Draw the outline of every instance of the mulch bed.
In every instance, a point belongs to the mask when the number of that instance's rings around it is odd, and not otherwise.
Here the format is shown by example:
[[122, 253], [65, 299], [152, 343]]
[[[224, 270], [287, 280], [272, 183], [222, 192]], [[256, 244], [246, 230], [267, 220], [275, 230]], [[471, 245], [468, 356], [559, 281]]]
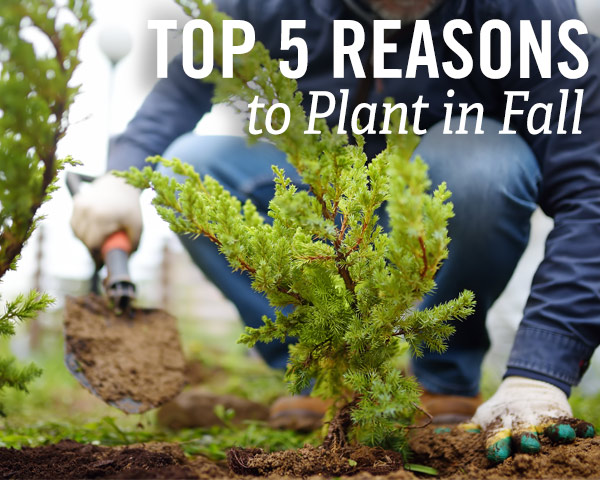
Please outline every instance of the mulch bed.
[[[259, 449], [231, 449], [228, 456], [228, 465], [224, 462], [215, 463], [202, 457], [188, 459], [177, 445], [157, 443], [114, 448], [79, 444], [68, 439], [54, 445], [18, 450], [0, 447], [0, 478], [37, 479], [43, 478], [86, 479], [106, 478], [125, 479], [206, 479], [247, 478], [265, 475], [272, 479], [291, 478], [324, 478], [338, 477], [359, 480], [376, 478], [399, 480], [435, 477], [404, 471], [402, 457], [394, 452], [371, 448], [346, 446], [331, 450], [307, 446], [297, 451], [287, 451], [268, 454]], [[410, 462], [434, 467], [443, 479], [485, 479], [532, 478], [547, 479], [600, 478], [600, 438], [580, 439], [569, 445], [553, 445], [546, 439], [542, 439], [542, 451], [536, 455], [518, 454], [499, 465], [491, 465], [484, 456], [483, 435], [453, 430], [447, 433], [435, 433], [433, 427], [412, 432], [411, 443], [414, 455]]]

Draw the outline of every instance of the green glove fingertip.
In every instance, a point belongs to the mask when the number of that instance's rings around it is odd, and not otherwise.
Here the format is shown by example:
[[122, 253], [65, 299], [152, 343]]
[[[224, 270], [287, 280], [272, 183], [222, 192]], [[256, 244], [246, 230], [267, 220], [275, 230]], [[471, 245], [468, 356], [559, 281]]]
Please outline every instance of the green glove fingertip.
[[486, 451], [486, 458], [493, 463], [501, 463], [511, 456], [512, 452], [511, 446], [512, 442], [510, 429], [504, 429], [496, 431], [492, 436], [487, 438], [486, 443], [487, 450]]
[[582, 438], [593, 438], [595, 435], [595, 429], [592, 424], [587, 422], [582, 421], [577, 424], [575, 428], [576, 436]]
[[544, 433], [552, 442], [561, 444], [565, 444], [572, 443], [575, 439], [576, 435], [575, 431], [571, 426], [567, 424], [560, 424], [553, 424], [549, 426], [544, 429]]
[[487, 449], [486, 455], [489, 460], [494, 463], [500, 463], [504, 461], [511, 456], [511, 437], [507, 437], [499, 440], [495, 442], [490, 446]]
[[541, 448], [537, 433], [532, 431], [522, 431], [512, 436], [513, 441], [518, 452], [531, 454], [539, 452]]

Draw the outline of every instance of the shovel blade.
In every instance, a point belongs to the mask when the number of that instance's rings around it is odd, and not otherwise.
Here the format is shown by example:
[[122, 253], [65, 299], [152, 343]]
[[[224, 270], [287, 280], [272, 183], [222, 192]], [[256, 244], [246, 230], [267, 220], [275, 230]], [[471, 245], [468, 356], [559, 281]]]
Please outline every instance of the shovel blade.
[[180, 393], [185, 383], [184, 374], [185, 361], [182, 351], [175, 318], [160, 310], [131, 308], [131, 315], [116, 315], [109, 305], [107, 300], [94, 294], [77, 298], [67, 297], [64, 326], [65, 338], [65, 364], [81, 385], [110, 405], [117, 407], [127, 413], [141, 413], [164, 404]]

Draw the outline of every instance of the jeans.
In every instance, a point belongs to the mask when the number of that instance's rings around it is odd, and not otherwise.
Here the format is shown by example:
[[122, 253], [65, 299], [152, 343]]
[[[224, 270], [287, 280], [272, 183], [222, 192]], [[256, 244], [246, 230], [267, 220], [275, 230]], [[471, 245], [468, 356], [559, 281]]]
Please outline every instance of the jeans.
[[[447, 351], [443, 354], [428, 352], [412, 361], [413, 372], [423, 387], [433, 393], [473, 396], [478, 392], [483, 357], [490, 345], [485, 323], [487, 311], [506, 286], [528, 242], [530, 227], [530, 217], [535, 208], [541, 174], [537, 161], [527, 143], [517, 135], [497, 135], [502, 126], [494, 120], [484, 118], [482, 135], [443, 135], [443, 124], [434, 125], [423, 137], [414, 154], [421, 156], [430, 167], [429, 174], [434, 187], [445, 180], [452, 193], [455, 215], [449, 222], [449, 256], [436, 276], [437, 289], [423, 300], [422, 307], [428, 307], [454, 298], [464, 289], [473, 290], [477, 303], [475, 313], [467, 319], [456, 324], [456, 333], [449, 339]], [[260, 142], [249, 147], [244, 138], [187, 134], [176, 140], [163, 155], [167, 158], [177, 157], [190, 164], [202, 175], [209, 174], [241, 200], [251, 199], [265, 218], [269, 202], [273, 194], [273, 176], [271, 165], [281, 166], [295, 183], [299, 183], [298, 176], [283, 154], [270, 144]], [[207, 276], [238, 309], [245, 324], [254, 328], [262, 325], [262, 315], [273, 316], [273, 310], [264, 296], [251, 290], [249, 276], [233, 272], [212, 243], [205, 238], [192, 239], [182, 236], [181, 240], [195, 262]], [[257, 343], [257, 349], [272, 368], [285, 368], [288, 356], [287, 345], [276, 341], [270, 344]], [[474, 131], [475, 119], [468, 119], [467, 130]]]

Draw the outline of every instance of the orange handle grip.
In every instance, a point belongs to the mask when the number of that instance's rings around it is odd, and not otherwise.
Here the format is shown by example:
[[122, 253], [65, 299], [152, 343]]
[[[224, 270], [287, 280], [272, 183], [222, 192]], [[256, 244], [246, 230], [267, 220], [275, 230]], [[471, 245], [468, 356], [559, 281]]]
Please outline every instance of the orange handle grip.
[[101, 250], [102, 257], [105, 258], [107, 253], [112, 250], [117, 249], [123, 250], [128, 254], [130, 254], [132, 250], [132, 244], [127, 234], [123, 231], [118, 231], [109, 236], [102, 245]]

